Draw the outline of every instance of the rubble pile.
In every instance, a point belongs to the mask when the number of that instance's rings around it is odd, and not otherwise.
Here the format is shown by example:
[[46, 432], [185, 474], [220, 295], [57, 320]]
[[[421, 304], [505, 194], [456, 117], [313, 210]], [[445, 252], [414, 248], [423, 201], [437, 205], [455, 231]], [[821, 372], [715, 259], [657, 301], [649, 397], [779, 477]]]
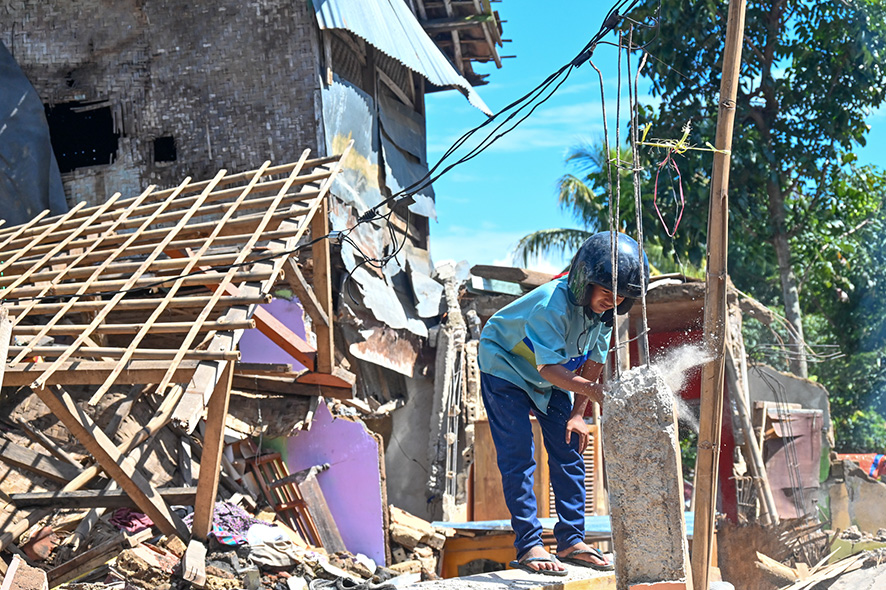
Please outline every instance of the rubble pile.
[[[379, 503], [377, 508], [389, 525], [382, 530], [380, 552], [375, 558], [346, 549], [350, 522], [333, 518], [320, 485], [311, 485], [326, 476], [327, 464], [289, 474], [281, 454], [258, 446], [262, 441], [249, 438], [228, 441], [204, 560], [205, 568], [200, 580], [187, 580], [188, 539], [160, 532], [148, 516], [138, 510], [124, 492], [103, 478], [78, 492], [58, 492], [65, 479], [76, 477], [88, 463], [89, 455], [63, 428], [55, 428], [51, 413], [36, 396], [3, 391], [8, 394], [2, 404], [10, 417], [0, 433], [0, 489], [4, 503], [5, 533], [13, 522], [24, 522], [37, 506], [49, 509], [17, 538], [6, 532], [2, 540], [13, 558], [4, 569], [4, 588], [88, 590], [109, 589], [167, 590], [194, 586], [218, 590], [391, 589], [438, 577], [440, 552], [447, 537], [429, 523], [398, 508]], [[204, 447], [198, 430], [188, 437], [170, 426], [159, 433], [152, 452], [143, 456], [155, 486], [190, 531], [199, 479], [199, 451]], [[76, 402], [102, 426], [106, 426], [122, 397], [109, 394], [108, 403], [90, 409], [83, 399]], [[353, 407], [335, 404], [343, 413], [334, 420], [361, 429], [367, 440], [374, 441], [373, 434], [365, 429]], [[324, 404], [306, 424], [314, 435], [323, 436]], [[145, 405], [153, 404], [148, 396], [133, 403], [124, 422], [135, 421]], [[262, 465], [274, 466], [277, 481], [265, 479]], [[285, 489], [289, 495], [285, 503], [273, 491]], [[186, 439], [192, 455], [180, 451]], [[327, 547], [320, 541], [326, 538], [338, 539]], [[43, 432], [42, 440], [27, 433]], [[117, 426], [123, 433], [133, 426]], [[184, 462], [193, 470], [189, 477]]]

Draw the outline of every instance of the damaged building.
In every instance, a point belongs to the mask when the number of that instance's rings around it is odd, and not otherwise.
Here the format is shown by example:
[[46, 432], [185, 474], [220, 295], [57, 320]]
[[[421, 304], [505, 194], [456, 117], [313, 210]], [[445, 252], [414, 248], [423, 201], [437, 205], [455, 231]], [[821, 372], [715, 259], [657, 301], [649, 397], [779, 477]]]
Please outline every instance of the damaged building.
[[[5, 298], [0, 333], [8, 344], [2, 403], [7, 414], [0, 451], [5, 512], [0, 546], [16, 554], [6, 573], [11, 581], [38, 563], [53, 587], [90, 574], [95, 581], [143, 568], [228, 587], [301, 587], [310, 580], [377, 583], [400, 576], [401, 584], [498, 568], [515, 557], [489, 427], [480, 399], [477, 345], [483, 324], [496, 310], [554, 277], [524, 269], [433, 264], [431, 249], [436, 196], [429, 182], [424, 96], [433, 91], [460, 92], [473, 107], [490, 114], [477, 91], [487, 80], [472, 64], [502, 65], [502, 25], [489, 0], [337, 0], [237, 2], [20, 1], [7, 3], [0, 14], [1, 108], [10, 114], [0, 152], [17, 172], [0, 180], [0, 200], [9, 214], [0, 231], [0, 284]], [[801, 520], [827, 510], [841, 527], [882, 521], [859, 497], [883, 498], [882, 485], [847, 466], [830, 473], [831, 430], [826, 390], [765, 367], [748, 366], [741, 338], [741, 318], [775, 321], [761, 305], [730, 291], [727, 383], [732, 402], [724, 409], [718, 510], [734, 523]], [[619, 346], [606, 369], [609, 377], [701, 340], [704, 285], [684, 276], [655, 277], [642, 315], [637, 308], [617, 326]], [[620, 551], [607, 494], [600, 408], [588, 412], [592, 440], [586, 452], [587, 540]], [[547, 532], [556, 518], [544, 448], [537, 444], [536, 493]], [[251, 548], [253, 561], [232, 559], [229, 579], [219, 572], [211, 537]], [[780, 560], [814, 550], [822, 536], [810, 528], [787, 533]], [[696, 374], [677, 391], [692, 414], [698, 404], [700, 377]], [[160, 537], [145, 537], [134, 513], [148, 516]], [[238, 526], [216, 531], [212, 514], [229, 516]], [[749, 545], [743, 537], [726, 532], [721, 547]], [[29, 161], [10, 159], [22, 144], [34, 149]], [[412, 193], [390, 210], [392, 195]], [[724, 578], [748, 574], [723, 568]]]

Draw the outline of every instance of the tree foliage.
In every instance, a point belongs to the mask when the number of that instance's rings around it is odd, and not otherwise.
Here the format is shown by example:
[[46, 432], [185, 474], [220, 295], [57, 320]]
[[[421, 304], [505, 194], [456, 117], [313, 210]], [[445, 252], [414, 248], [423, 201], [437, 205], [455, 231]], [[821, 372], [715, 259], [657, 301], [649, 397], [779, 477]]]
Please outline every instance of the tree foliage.
[[[768, 0], [747, 4], [745, 35], [735, 111], [735, 133], [731, 157], [730, 195], [732, 220], [730, 238], [739, 243], [740, 267], [729, 265], [735, 281], [759, 282], [761, 271], [777, 268], [784, 313], [801, 337], [803, 333], [801, 301], [802, 279], [796, 275], [799, 238], [813, 231], [814, 219], [828, 215], [834, 203], [827, 193], [834, 175], [846, 172], [841, 155], [864, 143], [870, 109], [881, 104], [886, 94], [886, 4], [881, 0], [849, 0], [845, 2], [815, 2], [795, 0]], [[676, 137], [686, 122], [693, 123], [693, 142], [713, 141], [717, 119], [728, 5], [727, 0], [693, 0], [671, 3], [648, 0], [631, 16], [646, 23], [657, 16], [659, 25], [649, 35], [647, 50], [653, 57], [645, 70], [661, 103], [650, 118], [658, 135]], [[710, 168], [710, 156], [693, 155], [684, 162], [692, 177], [703, 177]], [[708, 190], [701, 183], [691, 189], [692, 202], [702, 203]], [[794, 365], [794, 370], [805, 375], [805, 362]]]

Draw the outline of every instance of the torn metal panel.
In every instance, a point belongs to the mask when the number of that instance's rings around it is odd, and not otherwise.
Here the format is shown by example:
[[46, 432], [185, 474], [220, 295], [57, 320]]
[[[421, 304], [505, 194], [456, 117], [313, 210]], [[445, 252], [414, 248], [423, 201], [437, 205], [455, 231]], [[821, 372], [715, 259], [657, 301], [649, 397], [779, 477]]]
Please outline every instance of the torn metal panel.
[[4, 44], [0, 42], [0, 100], [0, 160], [4, 165], [4, 174], [0, 175], [0, 204], [3, 208], [3, 217], [8, 225], [22, 224], [30, 220], [43, 210], [50, 209], [50, 215], [57, 215], [68, 211], [59, 169], [50, 142], [50, 135], [41, 100], [34, 88]]
[[364, 340], [353, 342], [349, 347], [349, 352], [358, 359], [384, 367], [408, 377], [412, 377], [419, 352], [419, 343], [415, 337], [391, 329], [385, 326], [376, 326], [359, 330], [359, 334]]
[[[381, 143], [386, 175], [386, 183], [394, 195], [426, 177], [427, 173], [427, 165], [412, 160], [410, 155], [403, 152], [382, 132], [381, 137]], [[433, 197], [433, 193], [430, 184], [410, 196], [415, 201], [407, 207], [413, 213], [437, 220]]]
[[410, 268], [410, 279], [417, 303], [416, 306], [416, 311], [419, 317], [424, 318], [438, 317], [441, 313], [440, 305], [444, 289], [443, 285], [422, 273]]
[[379, 145], [377, 115], [373, 98], [354, 85], [335, 76], [332, 84], [322, 88], [323, 119], [328, 153], [342, 153], [342, 148], [350, 141], [354, 141], [354, 146], [342, 162], [343, 169], [333, 183], [331, 193], [355, 207], [360, 214], [379, 204], [383, 199], [379, 183]]
[[375, 318], [393, 328], [405, 329], [419, 336], [427, 338], [428, 334], [427, 326], [418, 318], [410, 317], [403, 305], [399, 303], [399, 299], [393, 287], [387, 282], [379, 278], [373, 277], [364, 267], [354, 269], [352, 276], [357, 285], [363, 300], [363, 304], [370, 309]]
[[[380, 138], [383, 157], [385, 165], [386, 183], [391, 192], [395, 194], [427, 177], [428, 173], [426, 150], [426, 138], [424, 117], [397, 100], [382, 93], [379, 98], [379, 111], [381, 130]], [[416, 214], [436, 219], [433, 187], [429, 184], [418, 189], [412, 197], [416, 201], [409, 206], [409, 210]]]
[[405, 2], [398, 0], [363, 0], [359, 2], [348, 0], [312, 0], [320, 29], [342, 29], [350, 31], [411, 70], [422, 75], [435, 86], [456, 88], [465, 94], [471, 104], [488, 115], [493, 114], [469, 83], [457, 72], [448, 59], [431, 40]]

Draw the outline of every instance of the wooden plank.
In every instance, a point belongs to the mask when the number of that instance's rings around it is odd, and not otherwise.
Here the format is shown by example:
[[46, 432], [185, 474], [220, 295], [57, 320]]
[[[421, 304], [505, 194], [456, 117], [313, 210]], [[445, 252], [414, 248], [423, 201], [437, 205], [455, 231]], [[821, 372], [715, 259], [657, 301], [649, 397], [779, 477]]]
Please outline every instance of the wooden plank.
[[[153, 275], [134, 279], [116, 280], [94, 280], [77, 283], [67, 283], [55, 285], [47, 288], [36, 286], [17, 289], [12, 295], [16, 298], [33, 297], [76, 296], [92, 294], [113, 292], [122, 296], [124, 291], [135, 291], [157, 286], [165, 286], [173, 282], [175, 275], [169, 277], [157, 276]], [[202, 286], [213, 283], [223, 275], [216, 273], [208, 273], [199, 275], [191, 276], [180, 279], [183, 286]], [[244, 272], [233, 273], [232, 280], [237, 281], [259, 281], [266, 280], [271, 277], [268, 272]], [[109, 302], [104, 299], [106, 308]], [[102, 321], [107, 313], [101, 316]]]
[[276, 375], [292, 373], [292, 364], [270, 363], [246, 363], [238, 361], [235, 365], [235, 375]]
[[[95, 269], [84, 264], [84, 260], [77, 261], [78, 266], [71, 268], [57, 264], [57, 259], [52, 259], [52, 268], [34, 273], [30, 277], [30, 283], [49, 281], [57, 278], [76, 279], [89, 277]], [[156, 260], [152, 265], [152, 270], [158, 273], [164, 271], [174, 271], [179, 272], [191, 264], [189, 259], [168, 259]], [[199, 259], [199, 263], [206, 266], [222, 266], [234, 262], [237, 253], [227, 253], [223, 254], [204, 255]], [[141, 263], [137, 262], [113, 262], [106, 270], [104, 274], [111, 275], [127, 275], [137, 270]], [[0, 277], [0, 286], [7, 286], [16, 280], [16, 276]], [[257, 258], [265, 255], [259, 252], [255, 252], [250, 255]], [[105, 258], [98, 258], [99, 261]]]
[[[51, 385], [96, 385], [102, 383], [117, 363], [113, 362], [78, 360], [63, 363], [58, 372], [52, 376]], [[157, 383], [169, 367], [166, 362], [134, 360], [128, 363], [121, 374], [120, 381], [133, 384], [144, 384]], [[18, 387], [28, 385], [33, 381], [34, 375], [42, 373], [51, 363], [39, 362], [37, 363], [21, 363], [7, 367], [2, 385]], [[176, 381], [185, 383], [197, 368], [198, 360], [190, 360], [181, 363], [176, 372]]]
[[194, 508], [194, 516], [192, 530], [193, 538], [202, 541], [207, 541], [207, 537], [212, 528], [212, 521], [221, 467], [221, 458], [224, 448], [224, 434], [225, 418], [228, 411], [233, 373], [233, 363], [228, 363], [209, 400], [201, 460], [200, 474]]
[[[112, 323], [99, 325], [92, 332], [96, 334], [114, 334], [118, 335], [137, 334], [144, 324], [139, 324]], [[193, 327], [193, 322], [159, 322], [151, 325], [151, 332], [155, 334], [172, 334], [186, 332]], [[235, 323], [221, 322], [204, 322], [199, 328], [201, 332], [214, 331], [224, 329], [250, 329], [255, 328], [255, 323], [252, 319]], [[76, 335], [86, 328], [86, 324], [64, 324], [54, 326], [48, 333], [52, 335]], [[16, 326], [13, 332], [17, 335], [36, 335], [42, 327], [37, 325], [22, 325]]]
[[263, 394], [287, 395], [309, 397], [321, 396], [336, 399], [349, 399], [353, 397], [353, 389], [340, 387], [330, 387], [323, 385], [300, 383], [293, 377], [288, 377], [269, 375], [235, 375], [233, 387], [236, 391], [253, 392]]
[[91, 454], [101, 466], [133, 500], [142, 512], [148, 515], [163, 533], [169, 535], [177, 535], [184, 540], [188, 537], [189, 531], [184, 523], [168, 506], [154, 487], [139, 473], [135, 464], [130, 457], [124, 456], [108, 437], [94, 424], [92, 420], [74, 401], [66, 391], [54, 386], [52, 390], [48, 388], [34, 389], [38, 396]]
[[39, 453], [6, 440], [0, 440], [0, 460], [23, 470], [40, 475], [48, 479], [61, 483], [66, 483], [80, 474], [81, 470], [64, 461]]
[[314, 368], [318, 352], [302, 338], [264, 308], [257, 307], [252, 318], [255, 322], [257, 329], [284, 351], [310, 370]]
[[334, 553], [347, 550], [316, 476], [316, 472], [312, 468], [302, 481], [298, 484], [298, 488], [316, 526], [322, 546], [327, 552]]
[[552, 281], [555, 275], [516, 267], [506, 267], [486, 265], [476, 265], [471, 268], [471, 274], [483, 278], [515, 283], [528, 288], [534, 288]]
[[[237, 305], [266, 304], [272, 300], [271, 295], [261, 295], [257, 297], [221, 297], [217, 303], [217, 307], [229, 307]], [[157, 298], [136, 298], [134, 299], [125, 299], [116, 306], [116, 311], [125, 311], [155, 309]], [[209, 296], [188, 296], [175, 298], [175, 309], [202, 307], [209, 301]], [[68, 308], [68, 313], [94, 312], [104, 306], [105, 302], [100, 300], [93, 301], [79, 301]], [[41, 303], [33, 306], [31, 315], [49, 315], [59, 312], [65, 304], [59, 303]], [[23, 310], [23, 306], [15, 305], [8, 305], [9, 313], [15, 316], [18, 311]]]
[[119, 554], [124, 549], [134, 547], [151, 537], [152, 533], [150, 529], [146, 529], [131, 535], [121, 532], [106, 541], [79, 555], [75, 558], [60, 565], [47, 572], [49, 587], [53, 588], [76, 578], [97, 568]]
[[331, 374], [317, 373], [310, 372], [303, 374], [296, 378], [296, 383], [309, 384], [315, 384], [329, 387], [353, 390], [356, 382], [356, 375], [345, 370], [337, 366]]
[[[11, 494], [11, 499], [17, 508], [51, 507], [59, 509], [70, 508], [104, 508], [137, 507], [131, 498], [121, 489], [108, 491], [100, 490], [85, 490]], [[168, 504], [193, 506], [197, 493], [197, 489], [193, 487], [176, 487], [172, 488], [160, 488], [156, 490]]]
[[[79, 358], [86, 357], [92, 358], [97, 357], [121, 358], [127, 349], [120, 348], [102, 347], [79, 348], [75, 350], [61, 346], [12, 346], [8, 348], [10, 354], [20, 354], [27, 351], [28, 355], [65, 358], [75, 357]], [[153, 360], [172, 360], [178, 356], [188, 359], [236, 361], [240, 355], [239, 351], [188, 350], [184, 351], [169, 349], [137, 349], [130, 355], [132, 359]], [[49, 380], [54, 379], [54, 371], [59, 369], [66, 361], [51, 364], [44, 374], [37, 377], [33, 384], [33, 388], [39, 388]], [[170, 363], [166, 363], [167, 371]]]

